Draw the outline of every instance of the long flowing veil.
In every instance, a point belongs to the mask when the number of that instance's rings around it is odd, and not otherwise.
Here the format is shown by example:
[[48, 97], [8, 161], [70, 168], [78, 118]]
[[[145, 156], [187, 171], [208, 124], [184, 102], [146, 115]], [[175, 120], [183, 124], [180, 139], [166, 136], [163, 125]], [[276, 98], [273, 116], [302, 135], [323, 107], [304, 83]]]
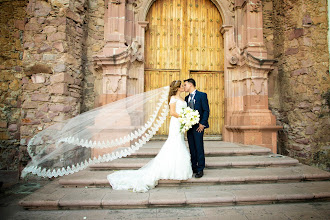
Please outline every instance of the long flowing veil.
[[87, 168], [89, 165], [98, 163], [111, 161], [118, 158], [125, 157], [136, 151], [148, 141], [158, 130], [166, 119], [168, 112], [168, 106], [167, 101], [169, 90], [168, 86], [125, 98], [81, 114], [65, 121], [54, 124], [40, 132], [31, 139], [28, 144], [28, 152], [32, 160], [28, 164], [22, 171], [22, 178], [31, 173], [44, 177], [56, 177], [71, 174]]

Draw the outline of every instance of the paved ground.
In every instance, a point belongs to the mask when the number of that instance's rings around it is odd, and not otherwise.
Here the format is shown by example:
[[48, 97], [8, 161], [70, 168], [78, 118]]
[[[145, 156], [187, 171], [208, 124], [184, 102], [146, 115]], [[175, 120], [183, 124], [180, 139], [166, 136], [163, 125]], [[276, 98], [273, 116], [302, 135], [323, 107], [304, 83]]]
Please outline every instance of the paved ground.
[[283, 204], [275, 204], [236, 206], [212, 207], [191, 207], [169, 208], [132, 209], [128, 209], [112, 210], [108, 209], [104, 210], [65, 210], [43, 211], [28, 211], [17, 205], [18, 201], [26, 196], [38, 188], [50, 182], [48, 181], [30, 181], [28, 184], [23, 182], [15, 185], [11, 188], [3, 189], [0, 196], [0, 207], [1, 219], [22, 220], [40, 220], [44, 220], [61, 219], [59, 220], [93, 219], [97, 220], [104, 219], [186, 219], [223, 219], [238, 220], [242, 219], [246, 220], [265, 219], [269, 220], [272, 219], [280, 220], [284, 219], [291, 220], [317, 219], [322, 220], [330, 219], [330, 202], [297, 203]]

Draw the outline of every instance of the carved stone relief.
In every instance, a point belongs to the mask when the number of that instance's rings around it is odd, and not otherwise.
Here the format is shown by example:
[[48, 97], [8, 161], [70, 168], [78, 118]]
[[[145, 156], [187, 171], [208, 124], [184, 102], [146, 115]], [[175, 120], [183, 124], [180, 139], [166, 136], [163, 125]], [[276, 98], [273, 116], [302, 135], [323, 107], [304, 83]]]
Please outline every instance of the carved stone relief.
[[251, 85], [252, 94], [260, 95], [262, 93], [264, 85], [264, 80], [252, 80]]
[[261, 5], [261, 1], [259, 0], [255, 2], [251, 1], [249, 3], [251, 7], [250, 12], [254, 12], [258, 13], [259, 11], [259, 9]]

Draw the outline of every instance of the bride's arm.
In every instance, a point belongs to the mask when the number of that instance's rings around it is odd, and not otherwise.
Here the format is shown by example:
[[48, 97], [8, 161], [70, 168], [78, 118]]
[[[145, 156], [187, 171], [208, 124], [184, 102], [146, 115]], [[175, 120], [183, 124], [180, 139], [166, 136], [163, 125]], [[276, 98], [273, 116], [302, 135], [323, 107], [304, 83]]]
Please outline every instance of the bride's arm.
[[171, 105], [170, 103], [170, 115], [175, 117], [178, 118], [180, 117], [178, 113], [176, 111], [176, 103], [172, 103]]

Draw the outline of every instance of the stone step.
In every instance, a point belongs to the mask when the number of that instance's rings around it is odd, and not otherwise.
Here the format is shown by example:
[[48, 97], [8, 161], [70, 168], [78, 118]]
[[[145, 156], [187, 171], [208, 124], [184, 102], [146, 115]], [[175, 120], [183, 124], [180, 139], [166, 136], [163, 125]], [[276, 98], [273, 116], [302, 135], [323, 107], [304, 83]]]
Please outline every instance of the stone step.
[[[70, 210], [49, 210], [45, 211], [35, 210], [11, 210], [14, 214], [11, 218], [6, 218], [6, 214], [3, 219], [12, 220], [41, 219], [54, 220], [61, 220], [84, 219], [93, 220], [108, 219], [122, 219], [139, 220], [143, 219], [150, 220], [206, 220], [218, 219], [239, 220], [257, 219], [262, 220], [264, 219], [269, 220], [271, 219], [276, 220], [302, 220], [300, 219], [324, 220], [329, 219], [330, 213], [330, 201], [322, 201], [314, 202], [306, 201], [308, 202], [290, 203], [286, 203], [255, 205], [225, 206], [191, 207], [187, 206], [179, 207], [158, 207], [147, 209], [102, 209]], [[4, 207], [4, 210], [8, 210], [8, 207]]]
[[[253, 167], [276, 166], [290, 166], [299, 164], [298, 160], [283, 156], [275, 154], [271, 154], [267, 155], [256, 156], [252, 155], [244, 156], [234, 156], [212, 157], [206, 157], [206, 168], [218, 168], [239, 167]], [[137, 169], [143, 166], [151, 160], [151, 158], [122, 158], [106, 163], [102, 163], [89, 166], [91, 170], [108, 170], [129, 169]]]
[[[226, 142], [220, 141], [204, 141], [204, 149], [206, 157], [216, 156], [220, 156], [243, 155], [263, 155], [268, 154], [272, 151], [270, 149], [258, 146], [252, 145], [244, 145]], [[141, 148], [136, 152], [129, 157], [152, 157], [156, 156], [163, 145], [165, 141], [150, 141]], [[185, 144], [188, 146], [188, 143]]]
[[[206, 135], [208, 136], [204, 136], [203, 139], [205, 141], [222, 141], [222, 135]], [[168, 137], [167, 135], [156, 135], [154, 136], [149, 140], [154, 141], [166, 141]], [[185, 139], [187, 142], [187, 138], [185, 135]]]
[[309, 201], [328, 201], [330, 198], [330, 181], [287, 183], [263, 184], [233, 185], [225, 185], [201, 186], [189, 187], [185, 186], [177, 187], [157, 187], [145, 193], [136, 193], [128, 191], [118, 191], [107, 188], [64, 188], [59, 185], [57, 180], [23, 199], [18, 203], [26, 209], [41, 209], [45, 210], [58, 209], [94, 209], [125, 208], [123, 209], [134, 208], [165, 207], [188, 206], [203, 206], [234, 205], [283, 203]]
[[[253, 183], [286, 182], [312, 180], [314, 181], [319, 180], [330, 180], [330, 173], [316, 168], [304, 165], [296, 165], [298, 166], [286, 167], [271, 167], [249, 168], [238, 168], [232, 169], [228, 168], [222, 169], [205, 169], [203, 178], [193, 178], [186, 180], [159, 180], [159, 186], [197, 185], [229, 184], [234, 183], [238, 184]], [[106, 176], [114, 171], [95, 171], [85, 170], [71, 175], [62, 177], [59, 181], [60, 184], [65, 187], [83, 187], [87, 186], [100, 187], [110, 187]]]

